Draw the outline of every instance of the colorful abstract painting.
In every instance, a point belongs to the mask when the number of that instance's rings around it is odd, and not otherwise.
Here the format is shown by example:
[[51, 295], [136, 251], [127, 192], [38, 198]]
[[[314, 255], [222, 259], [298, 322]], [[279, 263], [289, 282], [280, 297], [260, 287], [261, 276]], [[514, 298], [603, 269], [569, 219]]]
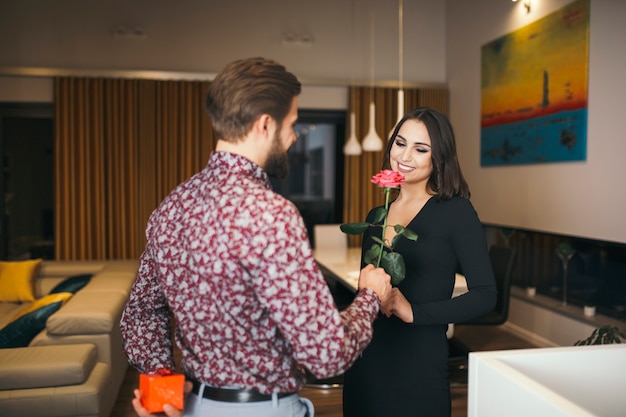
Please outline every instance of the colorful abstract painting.
[[578, 0], [553, 13], [518, 30], [487, 43], [482, 47], [481, 112], [481, 166], [492, 166], [543, 163], [586, 160], [589, 42], [589, 0]]

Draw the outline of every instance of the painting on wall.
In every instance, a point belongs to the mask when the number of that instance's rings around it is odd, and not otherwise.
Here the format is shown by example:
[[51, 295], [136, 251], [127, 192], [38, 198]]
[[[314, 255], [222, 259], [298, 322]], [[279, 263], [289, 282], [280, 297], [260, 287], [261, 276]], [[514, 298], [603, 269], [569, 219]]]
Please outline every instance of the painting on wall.
[[481, 46], [481, 166], [497, 166], [586, 160], [589, 42], [589, 0], [578, 0], [539, 20]]

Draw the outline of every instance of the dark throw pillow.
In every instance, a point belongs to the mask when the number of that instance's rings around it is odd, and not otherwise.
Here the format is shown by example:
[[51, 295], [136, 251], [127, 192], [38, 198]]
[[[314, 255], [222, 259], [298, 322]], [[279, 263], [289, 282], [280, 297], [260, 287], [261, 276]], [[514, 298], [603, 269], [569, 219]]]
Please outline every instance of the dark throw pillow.
[[62, 292], [68, 292], [75, 293], [82, 288], [87, 285], [91, 278], [92, 278], [93, 274], [83, 274], [79, 275], [76, 275], [68, 278], [56, 285], [49, 293], [50, 294]]
[[13, 321], [0, 330], [0, 348], [7, 348], [26, 347], [35, 336], [45, 328], [47, 318], [55, 312], [61, 307], [62, 302], [60, 301], [45, 306], [32, 312], [28, 313]]

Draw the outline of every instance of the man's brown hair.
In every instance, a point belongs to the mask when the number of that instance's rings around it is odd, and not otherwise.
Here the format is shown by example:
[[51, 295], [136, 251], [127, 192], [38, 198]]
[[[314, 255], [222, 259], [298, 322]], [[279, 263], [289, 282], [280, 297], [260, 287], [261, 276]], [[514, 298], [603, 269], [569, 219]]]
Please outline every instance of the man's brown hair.
[[263, 114], [269, 114], [281, 127], [283, 120], [289, 112], [293, 98], [299, 95], [301, 91], [301, 84], [293, 74], [287, 71], [285, 67], [272, 60], [257, 57], [233, 61], [222, 69], [211, 83], [207, 95], [206, 108], [211, 119], [214, 132], [218, 139], [237, 140], [243, 137], [249, 130], [256, 119]]

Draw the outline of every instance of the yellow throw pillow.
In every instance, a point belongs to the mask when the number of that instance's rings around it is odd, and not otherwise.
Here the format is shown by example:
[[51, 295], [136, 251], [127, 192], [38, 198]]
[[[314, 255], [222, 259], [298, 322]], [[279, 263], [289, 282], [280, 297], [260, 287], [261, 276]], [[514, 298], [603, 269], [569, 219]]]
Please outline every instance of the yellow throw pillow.
[[13, 261], [4, 261], [0, 262], [0, 302], [26, 302], [35, 300], [33, 282], [33, 280], [43, 259], [33, 259], [35, 260]]
[[31, 304], [27, 307], [19, 311], [10, 321], [13, 321], [28, 313], [32, 312], [48, 305], [59, 301], [62, 303], [61, 306], [68, 300], [73, 296], [73, 293], [67, 292], [62, 292], [60, 293], [55, 293], [47, 295], [37, 300]]

